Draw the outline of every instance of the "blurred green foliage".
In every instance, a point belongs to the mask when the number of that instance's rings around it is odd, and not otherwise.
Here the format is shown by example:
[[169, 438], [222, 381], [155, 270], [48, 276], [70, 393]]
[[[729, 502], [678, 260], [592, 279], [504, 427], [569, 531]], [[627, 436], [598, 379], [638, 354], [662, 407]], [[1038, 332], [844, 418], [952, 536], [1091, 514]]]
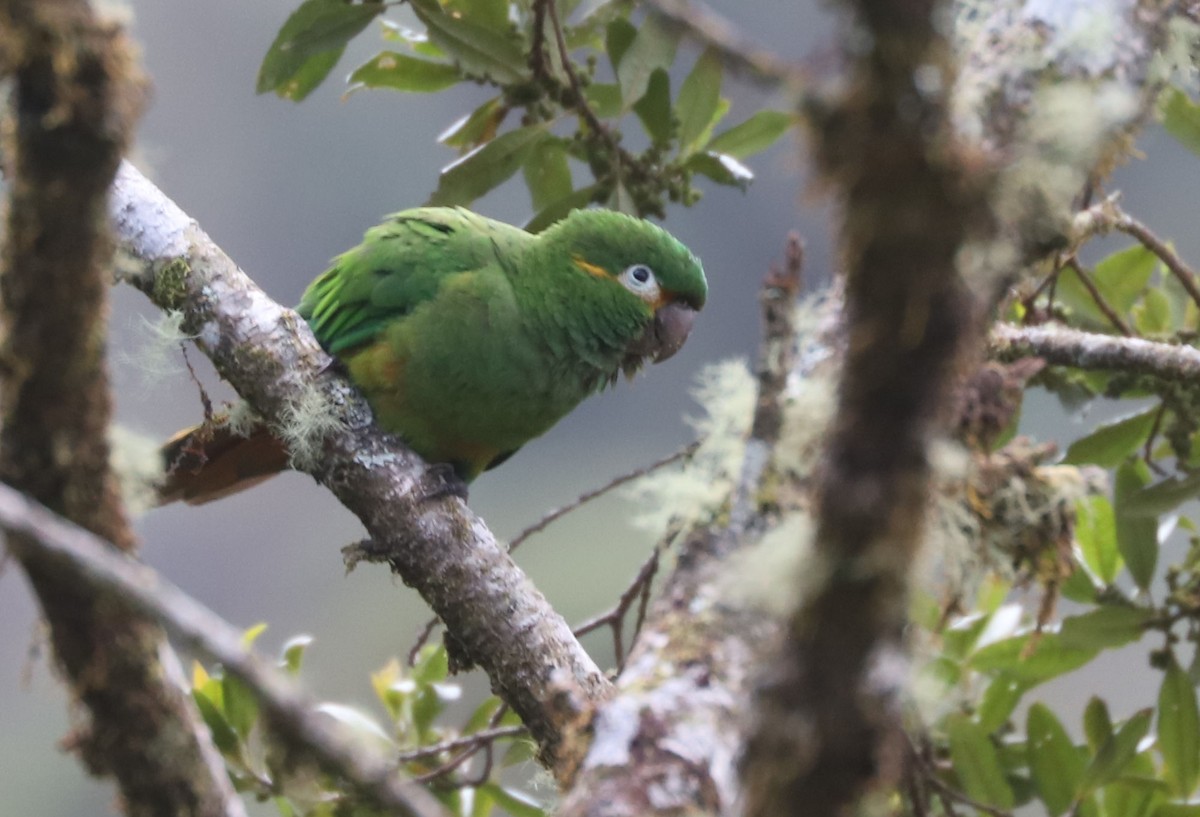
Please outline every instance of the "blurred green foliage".
[[[1132, 409], [1116, 419], [1100, 423], [1066, 445], [1065, 464], [1110, 469], [1110, 494], [1084, 497], [1076, 502], [1073, 537], [1060, 570], [1043, 575], [991, 576], [974, 609], [951, 617], [929, 598], [919, 600], [917, 621], [933, 639], [934, 656], [922, 672], [935, 691], [956, 703], [914, 725], [913, 754], [925, 776], [904, 799], [902, 810], [914, 813], [1007, 815], [1025, 807], [1056, 817], [1170, 817], [1200, 814], [1200, 715], [1197, 708], [1200, 626], [1200, 542], [1188, 503], [1200, 496], [1200, 389], [1195, 383], [1124, 373], [1051, 366], [1034, 381], [1058, 393], [1071, 407], [1098, 397], [1131, 402]], [[1156, 248], [1136, 238], [1089, 269], [1077, 259], [1084, 246], [1065, 251], [1041, 281], [1032, 281], [1010, 300], [1007, 317], [1017, 322], [1056, 324], [1095, 332], [1196, 346], [1200, 321], [1194, 274], [1185, 263], [1167, 263], [1168, 242]], [[1088, 665], [1103, 652], [1141, 643], [1160, 675], [1157, 695], [1123, 720], [1113, 721], [1106, 701], [1092, 695], [1078, 724], [1064, 724], [1060, 714], [1035, 698], [1038, 686]], [[1182, 90], [1171, 86], [1163, 92], [1160, 114], [1167, 131], [1192, 151], [1200, 152], [1200, 107]], [[1036, 577], [1050, 602], [1031, 614], [1012, 600], [1013, 581], [1029, 585]], [[1053, 599], [1060, 595], [1073, 603], [1071, 616], [1053, 620]], [[1183, 550], [1163, 547], [1174, 530], [1187, 537]]]
[[[543, 817], [546, 808], [530, 794], [498, 780], [502, 770], [530, 760], [535, 747], [520, 727], [519, 720], [494, 696], [484, 699], [458, 728], [440, 723], [447, 705], [461, 697], [461, 687], [448, 681], [449, 667], [444, 646], [424, 646], [409, 668], [394, 660], [370, 677], [371, 685], [380, 708], [375, 715], [339, 703], [322, 703], [317, 710], [366, 743], [382, 747], [396, 758], [397, 774], [427, 782], [430, 790], [452, 814], [462, 817], [487, 817], [499, 810], [513, 817]], [[209, 670], [197, 663], [193, 670], [193, 697], [221, 752], [237, 790], [274, 804], [283, 817], [333, 817], [341, 814], [368, 817], [377, 813], [343, 788], [344, 783], [299, 763], [266, 738], [267, 731], [254, 696], [236, 679], [225, 674], [219, 666]], [[278, 664], [291, 674], [298, 674], [312, 639], [297, 637], [286, 644]], [[244, 634], [248, 647], [265, 628], [261, 624]]]
[[[496, 93], [443, 132], [440, 141], [461, 155], [443, 169], [429, 205], [468, 205], [522, 170], [535, 213], [525, 226], [535, 231], [592, 202], [632, 214], [663, 216], [668, 201], [692, 205], [702, 196], [694, 183], [697, 177], [744, 189], [754, 177], [742, 160], [770, 146], [796, 122], [792, 114], [766, 109], [716, 134], [731, 105], [722, 94], [724, 65], [712, 50], [699, 54], [674, 93], [672, 87], [679, 34], [649, 15], [635, 24], [630, 0], [606, 0], [581, 12], [579, 0], [408, 0], [424, 30], [413, 30], [384, 17], [394, 3], [305, 0], [286, 21], [262, 63], [256, 89], [299, 101], [313, 91], [333, 69], [349, 42], [378, 18], [387, 47], [349, 74], [349, 92], [368, 88], [417, 93], [441, 92], [459, 83], [475, 83]], [[634, 140], [645, 144], [640, 150], [627, 147]], [[642, 133], [631, 139], [635, 121]]]

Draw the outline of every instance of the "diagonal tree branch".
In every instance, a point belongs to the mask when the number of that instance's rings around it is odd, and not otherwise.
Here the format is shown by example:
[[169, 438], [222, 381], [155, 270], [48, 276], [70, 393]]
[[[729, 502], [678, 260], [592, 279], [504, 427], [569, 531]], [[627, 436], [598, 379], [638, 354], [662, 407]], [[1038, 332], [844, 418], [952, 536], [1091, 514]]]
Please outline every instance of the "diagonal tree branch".
[[563, 733], [611, 688], [562, 619], [461, 499], [439, 495], [440, 482], [419, 458], [371, 423], [369, 409], [349, 384], [336, 372], [301, 318], [270, 300], [187, 216], [129, 164], [121, 167], [111, 193], [110, 209], [124, 259], [123, 277], [164, 309], [182, 311], [183, 325], [221, 373], [250, 404], [295, 441], [298, 433], [287, 424], [301, 409], [339, 419], [292, 446], [309, 449], [295, 464], [325, 484], [365, 525], [372, 544], [363, 558], [388, 562], [405, 583], [417, 589], [447, 626], [460, 664], [478, 664], [489, 676], [493, 689], [522, 717], [552, 769], [560, 766]]
[[240, 632], [148, 567], [120, 553], [94, 535], [67, 522], [8, 486], [0, 483], [0, 527], [25, 538], [29, 547], [50, 560], [79, 587], [86, 587], [108, 603], [117, 598], [144, 615], [156, 620], [190, 647], [221, 663], [225, 671], [238, 678], [255, 694], [274, 731], [299, 755], [310, 757], [327, 773], [345, 779], [375, 805], [409, 817], [435, 817], [445, 812], [422, 787], [402, 783], [395, 774], [395, 760], [370, 751], [361, 742], [339, 730], [335, 722], [316, 713], [315, 704], [302, 694], [293, 681], [248, 649]]
[[[105, 226], [105, 196], [141, 103], [141, 78], [120, 28], [98, 20], [84, 0], [5, 0], [0, 3], [0, 72], [14, 79], [5, 146], [9, 187], [3, 271], [0, 281], [4, 330], [0, 475], [124, 551], [135, 544], [109, 467], [106, 434], [112, 411], [104, 355], [110, 243]], [[178, 662], [157, 625], [115, 597], [78, 582], [27, 537], [15, 534], [6, 540], [33, 587], [51, 631], [55, 653], [71, 687], [90, 715], [90, 726], [74, 738], [91, 772], [115, 776], [128, 815], [149, 817], [166, 814], [217, 817], [245, 814], [198, 713], [180, 682]]]

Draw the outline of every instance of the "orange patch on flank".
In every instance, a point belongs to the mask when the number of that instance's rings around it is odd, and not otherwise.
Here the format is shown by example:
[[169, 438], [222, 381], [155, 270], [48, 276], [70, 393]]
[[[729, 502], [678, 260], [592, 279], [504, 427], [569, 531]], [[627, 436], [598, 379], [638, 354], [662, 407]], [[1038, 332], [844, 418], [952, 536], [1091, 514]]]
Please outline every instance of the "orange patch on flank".
[[573, 260], [577, 267], [591, 275], [600, 278], [605, 278], [607, 279], [612, 277], [605, 269], [599, 266], [588, 263], [576, 255]]
[[405, 374], [405, 361], [396, 355], [390, 345], [384, 342], [379, 342], [364, 347], [358, 352], [344, 358], [355, 380], [367, 387], [388, 388], [401, 390]]

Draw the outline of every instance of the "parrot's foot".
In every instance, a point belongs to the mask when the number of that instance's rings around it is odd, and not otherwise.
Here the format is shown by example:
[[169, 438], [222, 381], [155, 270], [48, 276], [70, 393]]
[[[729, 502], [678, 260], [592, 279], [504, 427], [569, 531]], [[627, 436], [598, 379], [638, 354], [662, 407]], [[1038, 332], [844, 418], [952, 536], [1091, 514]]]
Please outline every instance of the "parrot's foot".
[[447, 463], [435, 463], [428, 467], [418, 489], [420, 503], [428, 502], [450, 496], [457, 497], [467, 502], [469, 493], [467, 483], [458, 475], [453, 466]]

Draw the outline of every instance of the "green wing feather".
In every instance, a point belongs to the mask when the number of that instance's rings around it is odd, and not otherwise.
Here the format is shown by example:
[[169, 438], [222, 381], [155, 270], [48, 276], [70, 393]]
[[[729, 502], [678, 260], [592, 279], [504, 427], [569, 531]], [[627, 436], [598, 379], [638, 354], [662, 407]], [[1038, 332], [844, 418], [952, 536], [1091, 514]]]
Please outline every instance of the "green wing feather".
[[336, 258], [330, 268], [307, 287], [297, 311], [308, 321], [322, 346], [334, 355], [369, 342], [389, 323], [409, 313], [419, 305], [434, 298], [442, 287], [453, 277], [505, 261], [506, 249], [533, 240], [524, 230], [485, 219], [463, 209], [419, 208], [396, 213], [366, 233], [362, 244]]

